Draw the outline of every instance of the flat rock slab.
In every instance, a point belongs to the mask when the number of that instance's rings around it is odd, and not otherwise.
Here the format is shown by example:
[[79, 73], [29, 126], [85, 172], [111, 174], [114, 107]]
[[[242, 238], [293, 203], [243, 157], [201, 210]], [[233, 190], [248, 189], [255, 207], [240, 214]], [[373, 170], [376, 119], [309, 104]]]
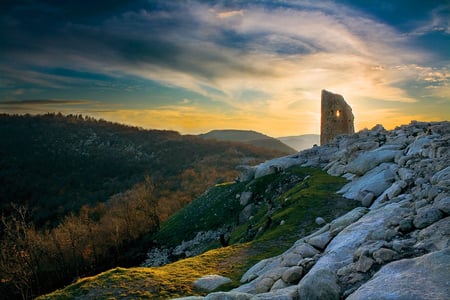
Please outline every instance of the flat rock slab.
[[435, 252], [412, 259], [404, 259], [388, 264], [375, 274], [373, 278], [363, 285], [346, 299], [348, 300], [367, 300], [374, 299], [381, 300], [394, 299], [398, 300], [423, 299], [430, 299], [439, 300], [450, 299], [450, 248]]
[[212, 291], [219, 287], [219, 286], [232, 282], [232, 280], [226, 277], [225, 277], [218, 275], [207, 275], [198, 279], [194, 282], [194, 286], [199, 289], [207, 291]]

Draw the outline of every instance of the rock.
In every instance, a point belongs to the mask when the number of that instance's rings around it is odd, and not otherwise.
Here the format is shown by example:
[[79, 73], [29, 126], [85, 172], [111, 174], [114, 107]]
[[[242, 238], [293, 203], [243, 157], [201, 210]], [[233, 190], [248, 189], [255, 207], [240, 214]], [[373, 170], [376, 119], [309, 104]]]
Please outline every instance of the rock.
[[288, 267], [297, 266], [297, 265], [303, 258], [300, 254], [293, 252], [288, 252], [283, 254], [282, 253], [282, 257], [280, 265], [282, 267]]
[[252, 166], [241, 165], [236, 167], [236, 168], [239, 172], [239, 181], [242, 182], [246, 182], [252, 180], [255, 176], [255, 172], [256, 168]]
[[304, 272], [303, 268], [299, 266], [295, 266], [286, 270], [282, 275], [281, 279], [285, 282], [291, 284], [297, 283], [302, 277]]
[[268, 271], [276, 267], [280, 264], [281, 260], [281, 256], [271, 258], [262, 260], [249, 269], [242, 277], [240, 281], [241, 283], [245, 283], [253, 280]]
[[249, 300], [254, 296], [251, 294], [235, 292], [216, 292], [208, 295], [203, 299], [206, 300]]
[[440, 191], [438, 187], [434, 186], [432, 187], [428, 190], [428, 192], [427, 197], [429, 201], [433, 201], [435, 197], [439, 194]]
[[413, 179], [415, 175], [413, 171], [411, 169], [407, 168], [400, 168], [399, 167], [398, 174], [401, 180], [406, 181], [412, 180]]
[[407, 185], [407, 184], [405, 181], [401, 180], [396, 182], [395, 182], [385, 191], [385, 195], [386, 193], [388, 199], [392, 199], [400, 194]]
[[277, 173], [283, 170], [295, 165], [299, 165], [302, 161], [298, 159], [298, 155], [292, 155], [294, 156], [289, 156], [277, 158], [267, 161], [256, 166], [255, 171], [254, 178], [257, 178], [271, 174]]
[[307, 243], [313, 246], [318, 249], [323, 250], [332, 238], [334, 236], [332, 236], [330, 231], [327, 231], [319, 235], [313, 237], [306, 240]]
[[375, 299], [379, 300], [398, 299], [450, 299], [450, 283], [449, 279], [450, 261], [450, 248], [425, 255], [412, 259], [403, 259], [386, 265], [369, 280], [347, 298], [347, 300], [358, 300]]
[[265, 293], [255, 295], [250, 299], [253, 300], [294, 300], [298, 299], [298, 295], [297, 291], [296, 286], [289, 286], [287, 287], [282, 289], [278, 289]]
[[315, 264], [317, 261], [317, 257], [315, 256], [316, 257], [311, 257], [302, 259], [299, 263], [298, 265], [302, 267], [306, 272], [310, 270]]
[[417, 155], [421, 156], [425, 153], [424, 148], [429, 147], [432, 142], [432, 138], [428, 136], [420, 136], [411, 144], [407, 147], [406, 151], [406, 155], [410, 156]]
[[428, 226], [439, 220], [443, 217], [443, 215], [441, 211], [437, 209], [432, 207], [427, 206], [420, 208], [417, 212], [417, 216], [415, 217], [413, 222], [415, 227], [420, 229]]
[[367, 208], [359, 207], [357, 207], [344, 215], [334, 220], [330, 223], [330, 231], [334, 233], [334, 232], [338, 232], [340, 231], [349, 225], [355, 222], [363, 216], [368, 212]]
[[445, 248], [450, 246], [450, 217], [447, 217], [435, 223], [420, 231], [417, 238], [418, 242], [415, 246], [416, 248], [425, 249], [428, 251], [434, 251], [441, 250]]
[[248, 191], [244, 192], [240, 195], [240, 205], [245, 207], [246, 206], [248, 205], [252, 198], [253, 194], [252, 192]]
[[428, 201], [424, 199], [416, 201], [415, 201], [414, 205], [416, 209], [417, 210], [428, 205]]
[[435, 185], [450, 186], [450, 166], [447, 167], [433, 175], [430, 181], [431, 183]]
[[302, 240], [300, 240], [296, 242], [293, 247], [292, 247], [287, 251], [291, 251], [300, 255], [304, 258], [314, 257], [315, 255], [319, 254], [319, 251], [310, 245], [306, 243]]
[[323, 218], [319, 217], [318, 216], [315, 220], [315, 223], [320, 226], [321, 225], [326, 224], [326, 222]]
[[196, 280], [193, 284], [195, 288], [206, 291], [212, 291], [218, 288], [220, 286], [231, 282], [233, 281], [229, 278], [218, 275], [206, 275]]
[[364, 242], [360, 247], [356, 249], [353, 255], [353, 257], [354, 261], [358, 261], [361, 256], [365, 256], [369, 257], [373, 255], [373, 253], [383, 247], [387, 244], [386, 241], [376, 240], [372, 240], [370, 241]]
[[398, 254], [394, 251], [390, 249], [382, 248], [380, 248], [373, 253], [373, 257], [378, 264], [384, 264], [391, 261], [395, 259]]
[[337, 278], [336, 274], [332, 271], [327, 269], [320, 269], [313, 273], [309, 273], [302, 279], [298, 285], [298, 292], [300, 299], [317, 300], [339, 300], [341, 291], [339, 286], [337, 282]]
[[275, 282], [281, 278], [284, 273], [288, 268], [286, 267], [278, 267], [273, 269], [272, 269], [259, 278], [255, 280], [255, 293], [261, 293], [268, 292], [272, 287]]
[[241, 224], [246, 222], [251, 217], [255, 210], [255, 205], [252, 203], [251, 203], [244, 207], [244, 209], [240, 212], [239, 217], [239, 223]]
[[270, 291], [273, 291], [286, 288], [287, 287], [291, 285], [287, 283], [281, 279], [280, 279], [276, 281], [273, 285]]
[[392, 217], [396, 216], [403, 215], [406, 209], [402, 207], [403, 203], [400, 202], [396, 203], [390, 203], [378, 209], [375, 209], [370, 211], [355, 222], [345, 228], [336, 236], [330, 242], [322, 255], [315, 265], [308, 274], [315, 272], [316, 269], [327, 269], [332, 271], [336, 271], [344, 266], [353, 262], [353, 254], [366, 240], [370, 236], [372, 232], [381, 228], [385, 228], [385, 226]]
[[408, 239], [399, 240], [399, 239], [393, 241], [392, 244], [392, 249], [393, 249], [397, 252], [402, 253], [406, 252], [410, 252], [410, 251], [416, 242], [416, 239], [414, 238], [410, 238]]
[[268, 277], [264, 277], [266, 278], [262, 278], [259, 282], [255, 284], [255, 293], [263, 293], [269, 291], [272, 287], [276, 280], [274, 278]]
[[366, 272], [372, 267], [375, 262], [374, 260], [364, 255], [361, 255], [355, 265], [355, 269], [359, 272]]
[[376, 197], [380, 195], [388, 188], [391, 186], [395, 178], [396, 165], [389, 163], [384, 163], [377, 167], [376, 167], [365, 174], [362, 177], [354, 179], [353, 181], [347, 184], [340, 190], [337, 192], [343, 194], [344, 197], [351, 199], [356, 199], [359, 192], [364, 191], [372, 192]]
[[399, 226], [399, 231], [403, 233], [407, 233], [411, 232], [414, 228], [413, 222], [413, 218], [411, 216], [400, 221]]
[[381, 147], [374, 150], [367, 152], [363, 152], [355, 159], [350, 162], [347, 166], [347, 172], [359, 175], [363, 175], [374, 168], [382, 163], [389, 162], [393, 162], [395, 157], [402, 152], [398, 150], [386, 149], [385, 147]]
[[439, 210], [443, 213], [447, 215], [450, 215], [450, 197], [446, 197], [435, 201], [433, 207]]
[[361, 200], [361, 205], [364, 207], [370, 207], [370, 206], [375, 198], [375, 195], [371, 192], [367, 192], [363, 198]]

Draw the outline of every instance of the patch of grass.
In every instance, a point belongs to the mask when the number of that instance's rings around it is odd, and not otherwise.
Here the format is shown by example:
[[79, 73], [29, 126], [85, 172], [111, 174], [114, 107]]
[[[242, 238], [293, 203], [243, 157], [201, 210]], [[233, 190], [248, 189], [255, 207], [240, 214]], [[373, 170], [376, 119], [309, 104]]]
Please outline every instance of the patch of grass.
[[240, 209], [239, 198], [235, 197], [245, 189], [245, 184], [241, 183], [227, 183], [212, 187], [185, 207], [170, 217], [162, 224], [159, 232], [151, 238], [160, 244], [171, 247], [179, 244], [183, 241], [189, 240], [194, 238], [197, 232], [220, 228], [226, 225], [230, 225], [236, 222]]
[[241, 244], [209, 251], [199, 256], [178, 261], [161, 267], [143, 268], [116, 268], [92, 277], [84, 278], [66, 288], [38, 298], [38, 300], [51, 299], [75, 299], [79, 298], [90, 299], [166, 299], [188, 295], [200, 295], [204, 292], [194, 290], [192, 282], [202, 276], [210, 274], [219, 274], [231, 278], [234, 282], [228, 286], [231, 287], [238, 285], [240, 275], [246, 266], [245, 261], [250, 244]]

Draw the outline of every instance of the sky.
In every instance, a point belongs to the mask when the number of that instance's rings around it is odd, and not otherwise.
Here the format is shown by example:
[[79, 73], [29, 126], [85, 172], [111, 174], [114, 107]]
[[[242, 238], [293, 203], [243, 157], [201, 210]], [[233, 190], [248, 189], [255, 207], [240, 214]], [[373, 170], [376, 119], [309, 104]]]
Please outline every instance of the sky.
[[59, 112], [66, 114], [81, 114], [150, 129], [170, 129], [185, 134], [199, 134], [215, 129], [237, 129], [254, 130], [276, 137], [320, 132], [320, 98], [322, 89], [343, 95], [353, 109], [356, 131], [381, 124], [388, 129], [416, 120], [423, 121], [450, 120], [450, 0], [342, 0], [328, 1], [302, 0], [218, 1], [90, 0], [2, 0], [0, 4], [0, 112], [13, 114]]

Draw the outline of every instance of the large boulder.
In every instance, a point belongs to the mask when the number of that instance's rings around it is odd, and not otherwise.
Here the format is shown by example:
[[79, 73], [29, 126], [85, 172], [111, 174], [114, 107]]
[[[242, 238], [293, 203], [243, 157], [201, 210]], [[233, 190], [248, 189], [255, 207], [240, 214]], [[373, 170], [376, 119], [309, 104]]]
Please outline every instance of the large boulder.
[[434, 184], [446, 187], [450, 186], [450, 166], [447, 167], [433, 175], [430, 181], [433, 185]]
[[413, 222], [416, 228], [420, 228], [418, 229], [424, 228], [436, 222], [442, 218], [443, 216], [442, 212], [438, 209], [433, 207], [427, 206], [426, 206], [417, 210], [417, 216], [415, 217]]
[[334, 271], [326, 269], [321, 269], [309, 274], [299, 283], [298, 288], [298, 292], [300, 299], [317, 300], [339, 300], [341, 291], [337, 281], [337, 277]]
[[385, 162], [393, 162], [395, 157], [401, 153], [401, 151], [392, 149], [389, 145], [384, 147], [378, 148], [372, 151], [367, 152], [363, 152], [355, 159], [350, 162], [347, 166], [347, 172], [349, 172], [358, 175], [364, 175], [368, 171], [381, 164]]
[[450, 247], [443, 250], [412, 259], [405, 259], [388, 264], [375, 274], [371, 280], [364, 284], [347, 298], [347, 300], [389, 300], [393, 299], [400, 300], [420, 299], [427, 300], [425, 299], [443, 300], [450, 299]]
[[299, 165], [302, 161], [298, 160], [298, 156], [294, 155], [295, 156], [289, 156], [278, 158], [273, 159], [260, 164], [256, 166], [255, 171], [254, 178], [258, 178], [267, 175], [276, 173], [295, 165]]
[[450, 216], [449, 216], [435, 223], [420, 231], [418, 235], [418, 242], [415, 247], [420, 249], [424, 249], [428, 251], [432, 251], [441, 250], [445, 248], [450, 247]]
[[391, 186], [395, 179], [395, 174], [397, 168], [395, 164], [389, 163], [384, 163], [371, 170], [361, 177], [356, 178], [352, 181], [348, 183], [341, 189], [337, 192], [343, 194], [344, 197], [351, 199], [358, 199], [359, 194], [360, 196], [362, 191], [371, 192], [376, 198], [385, 191], [385, 190]]
[[439, 199], [434, 203], [434, 207], [438, 209], [443, 213], [449, 215], [450, 215], [450, 197], [445, 197], [440, 199]]

